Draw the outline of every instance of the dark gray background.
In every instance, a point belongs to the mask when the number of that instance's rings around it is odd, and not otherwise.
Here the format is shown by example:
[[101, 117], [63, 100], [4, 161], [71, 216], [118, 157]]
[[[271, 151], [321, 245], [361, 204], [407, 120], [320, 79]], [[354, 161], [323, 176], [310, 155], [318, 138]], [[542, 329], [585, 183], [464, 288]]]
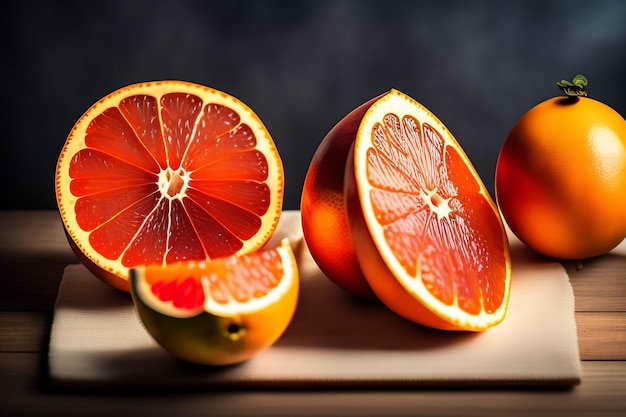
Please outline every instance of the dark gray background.
[[265, 122], [282, 155], [286, 173], [285, 209], [298, 209], [302, 183], [312, 154], [328, 130], [351, 109], [393, 86], [429, 107], [449, 128], [468, 153], [492, 194], [495, 165], [500, 145], [516, 120], [533, 105], [559, 93], [554, 82], [582, 73], [589, 77], [589, 94], [626, 115], [626, 1], [392, 1], [154, 1], [15, 1], [3, 10], [1, 20], [3, 34], [1, 137], [4, 150], [2, 164], [2, 197], [0, 209], [56, 209], [53, 180], [56, 160], [71, 126], [92, 103], [116, 89], [134, 82], [162, 79], [181, 79], [196, 82], [227, 92], [248, 104]]

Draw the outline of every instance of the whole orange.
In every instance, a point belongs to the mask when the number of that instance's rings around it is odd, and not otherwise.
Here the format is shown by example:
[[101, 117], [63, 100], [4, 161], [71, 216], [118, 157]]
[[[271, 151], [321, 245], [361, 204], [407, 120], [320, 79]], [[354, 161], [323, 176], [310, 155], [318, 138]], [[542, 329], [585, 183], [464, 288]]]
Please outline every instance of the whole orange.
[[606, 254], [626, 237], [626, 122], [622, 116], [606, 104], [584, 96], [576, 97], [561, 96], [548, 99], [529, 110], [514, 126], [503, 143], [497, 162], [495, 181], [496, 198], [504, 218], [515, 235], [529, 247], [546, 256], [563, 259], [582, 259]]

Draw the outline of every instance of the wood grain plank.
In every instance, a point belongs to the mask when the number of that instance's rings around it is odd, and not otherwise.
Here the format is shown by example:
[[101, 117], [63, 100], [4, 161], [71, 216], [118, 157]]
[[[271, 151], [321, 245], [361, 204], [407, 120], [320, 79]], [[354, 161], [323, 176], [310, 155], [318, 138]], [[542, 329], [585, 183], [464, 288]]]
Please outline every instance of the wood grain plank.
[[575, 296], [576, 311], [626, 311], [626, 256], [613, 253], [582, 262], [582, 270], [573, 263], [567, 263], [566, 267]]
[[114, 394], [75, 392], [46, 392], [44, 383], [36, 383], [41, 371], [39, 354], [0, 353], [0, 408], [11, 415], [64, 416], [77, 415], [104, 416], [117, 415], [121, 410], [124, 415], [163, 417], [200, 415], [229, 416], [318, 416], [323, 415], [344, 416], [411, 416], [416, 415], [449, 416], [479, 415], [484, 416], [622, 416], [626, 406], [626, 361], [583, 361], [583, 383], [571, 390], [557, 391], [523, 390], [363, 390], [267, 391], [241, 390], [163, 392], [156, 396], [154, 392], [138, 392]]
[[35, 260], [28, 262], [21, 261], [13, 262], [0, 259], [0, 267], [3, 288], [0, 292], [0, 310], [7, 311], [51, 311], [53, 307], [66, 263], [39, 262]]
[[0, 272], [4, 289], [0, 293], [0, 310], [10, 311], [15, 310], [52, 310], [64, 268], [68, 264], [78, 262], [67, 241], [58, 212], [50, 209], [40, 211], [0, 211], [0, 230], [2, 234], [0, 241]]
[[51, 313], [45, 312], [8, 312], [2, 311], [0, 314], [0, 352], [41, 352], [48, 341], [50, 324], [52, 317]]
[[576, 317], [580, 355], [582, 360], [626, 360], [626, 313], [618, 312], [577, 312]]
[[77, 259], [67, 241], [59, 213], [53, 210], [30, 211], [0, 211], [0, 230], [3, 236], [0, 240], [0, 259], [12, 261], [49, 261], [57, 263], [76, 263]]

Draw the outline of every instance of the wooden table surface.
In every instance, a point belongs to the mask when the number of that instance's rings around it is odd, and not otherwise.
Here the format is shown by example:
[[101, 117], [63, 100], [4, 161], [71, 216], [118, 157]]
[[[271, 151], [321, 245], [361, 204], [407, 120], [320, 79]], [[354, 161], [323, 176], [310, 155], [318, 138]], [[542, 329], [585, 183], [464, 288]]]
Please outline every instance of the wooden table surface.
[[188, 415], [263, 416], [339, 415], [362, 416], [440, 415], [513, 416], [531, 415], [562, 416], [626, 416], [626, 246], [624, 242], [614, 253], [578, 264], [571, 262], [564, 263], [574, 290], [576, 302], [576, 317], [583, 374], [581, 384], [569, 390], [508, 389], [400, 390], [234, 390], [161, 393], [156, 397], [149, 392], [115, 393], [90, 393], [60, 392], [49, 389], [46, 384], [46, 355], [54, 302], [64, 267], [78, 261], [67, 244], [58, 212], [52, 211], [0, 211], [0, 270], [2, 275], [0, 297], [0, 416], [84, 416], [139, 415], [184, 417]]

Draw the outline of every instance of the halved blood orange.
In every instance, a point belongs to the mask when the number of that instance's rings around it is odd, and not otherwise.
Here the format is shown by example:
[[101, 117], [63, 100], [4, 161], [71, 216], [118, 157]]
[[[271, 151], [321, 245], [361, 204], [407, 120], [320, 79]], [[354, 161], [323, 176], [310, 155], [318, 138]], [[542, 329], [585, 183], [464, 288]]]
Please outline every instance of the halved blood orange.
[[481, 331], [502, 321], [505, 315], [509, 298], [511, 266], [507, 235], [497, 208], [469, 159], [459, 144], [441, 121], [420, 103], [398, 91], [393, 90], [372, 104], [363, 117], [346, 168], [345, 189], [349, 222], [358, 261], [370, 286], [383, 303], [398, 314], [418, 323], [441, 329]]
[[89, 108], [72, 129], [58, 159], [55, 180], [57, 203], [71, 245], [79, 257], [92, 272], [114, 287], [127, 291], [129, 268], [152, 263], [164, 265], [179, 261], [208, 259], [251, 252], [263, 246], [274, 231], [282, 208], [284, 177], [282, 162], [271, 136], [257, 115], [246, 105], [230, 95], [204, 86], [182, 81], [160, 81], [130, 85], [108, 95]]
[[299, 288], [298, 268], [289, 242], [285, 237], [279, 246], [260, 250], [246, 255], [232, 256], [205, 261], [188, 261], [169, 264], [164, 267], [158, 265], [142, 266], [131, 269], [131, 293], [141, 320], [147, 330], [159, 344], [175, 356], [186, 361], [210, 365], [227, 365], [247, 360], [274, 344], [288, 327], [296, 308]]
[[300, 208], [303, 234], [309, 251], [322, 272], [334, 283], [355, 296], [366, 298], [375, 298], [358, 264], [351, 238], [345, 205], [343, 187], [346, 161], [362, 117], [369, 107], [377, 99], [374, 98], [356, 108], [338, 122], [328, 133], [320, 143], [310, 163], [303, 186]]

